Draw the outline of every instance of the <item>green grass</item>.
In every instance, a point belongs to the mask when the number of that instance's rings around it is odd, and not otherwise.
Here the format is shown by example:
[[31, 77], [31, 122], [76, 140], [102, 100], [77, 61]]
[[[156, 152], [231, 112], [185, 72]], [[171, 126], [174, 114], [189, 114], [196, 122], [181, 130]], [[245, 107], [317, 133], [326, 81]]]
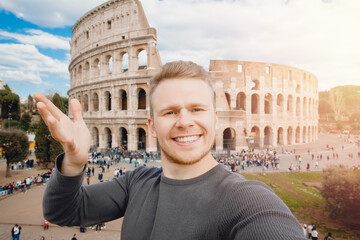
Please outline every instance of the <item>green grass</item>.
[[301, 212], [301, 210], [309, 208], [315, 208], [324, 207], [325, 202], [320, 193], [317, 189], [307, 187], [303, 185], [303, 182], [320, 182], [322, 178], [322, 172], [310, 172], [308, 173], [281, 173], [259, 174], [242, 174], [249, 180], [255, 180], [263, 182], [272, 188], [275, 193], [279, 196], [290, 209], [292, 212], [297, 213]]

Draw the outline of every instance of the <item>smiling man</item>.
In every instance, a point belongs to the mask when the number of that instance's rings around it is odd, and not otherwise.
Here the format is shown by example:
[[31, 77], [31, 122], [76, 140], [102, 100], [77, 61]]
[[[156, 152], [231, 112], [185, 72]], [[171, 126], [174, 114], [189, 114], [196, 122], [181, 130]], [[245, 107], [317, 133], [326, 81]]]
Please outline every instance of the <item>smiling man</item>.
[[119, 218], [124, 216], [121, 235], [122, 239], [277, 239], [304, 239], [302, 228], [286, 206], [267, 186], [259, 182], [247, 181], [240, 175], [229, 172], [212, 157], [211, 149], [215, 140], [215, 132], [217, 120], [217, 114], [215, 110], [215, 93], [205, 70], [192, 62], [177, 61], [165, 64], [159, 73], [150, 80], [150, 117], [148, 121], [152, 136], [158, 139], [162, 154], [162, 168], [147, 168], [141, 167], [111, 181], [87, 186], [82, 185], [90, 142], [90, 134], [82, 118], [80, 103], [76, 100], [70, 100], [74, 121], [63, 114], [48, 100], [40, 94], [36, 94], [39, 112], [50, 129], [52, 136], [62, 144], [65, 152], [56, 159], [56, 170], [52, 176], [44, 195], [43, 207], [45, 218], [56, 224], [70, 226], [75, 225], [86, 226]]

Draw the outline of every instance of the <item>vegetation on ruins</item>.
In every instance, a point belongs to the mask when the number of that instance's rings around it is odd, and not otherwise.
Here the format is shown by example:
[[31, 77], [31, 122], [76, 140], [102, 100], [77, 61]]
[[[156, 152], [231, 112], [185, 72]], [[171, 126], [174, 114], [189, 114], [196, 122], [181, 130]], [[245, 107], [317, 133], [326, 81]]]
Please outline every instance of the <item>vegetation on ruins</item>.
[[25, 132], [20, 130], [16, 130], [6, 131], [0, 130], [0, 146], [3, 150], [3, 155], [6, 159], [7, 166], [6, 173], [6, 177], [10, 177], [10, 173], [9, 168], [10, 164], [20, 162], [18, 161], [23, 161], [26, 157], [28, 153], [28, 138]]

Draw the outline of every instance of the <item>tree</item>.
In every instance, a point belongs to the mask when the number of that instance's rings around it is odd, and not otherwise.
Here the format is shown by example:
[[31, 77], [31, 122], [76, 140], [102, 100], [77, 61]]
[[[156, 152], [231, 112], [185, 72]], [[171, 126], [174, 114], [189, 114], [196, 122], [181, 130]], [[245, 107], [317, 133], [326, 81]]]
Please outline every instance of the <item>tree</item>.
[[343, 111], [344, 104], [344, 100], [343, 95], [341, 91], [335, 88], [334, 88], [330, 90], [329, 95], [330, 93], [329, 99], [330, 101], [330, 105], [334, 113], [335, 121], [338, 121], [340, 118]]
[[10, 164], [19, 162], [24, 160], [28, 154], [28, 149], [29, 145], [28, 138], [25, 132], [24, 132], [20, 130], [12, 130], [11, 132], [5, 131], [0, 131], [0, 145], [3, 149], [6, 160], [7, 167], [6, 172], [6, 177], [11, 177], [9, 169]]
[[[54, 139], [55, 138], [50, 137], [50, 143], [49, 154], [51, 162], [54, 162], [57, 156], [63, 152], [63, 149], [60, 143]], [[63, 113], [65, 113], [65, 109], [64, 104], [62, 99], [58, 93], [57, 93], [53, 96], [52, 101], [56, 107], [57, 106]]]
[[3, 86], [6, 91], [12, 92], [12, 91], [8, 85], [6, 84]]
[[37, 159], [39, 163], [46, 165], [50, 162], [50, 156], [49, 152], [50, 146], [50, 133], [45, 123], [41, 118], [35, 135], [35, 154]]
[[28, 111], [31, 113], [35, 110], [35, 106], [33, 98], [31, 95], [29, 95], [27, 100], [27, 104], [26, 106]]
[[26, 132], [29, 128], [31, 123], [31, 117], [29, 113], [24, 113], [21, 118], [20, 120], [19, 127], [21, 129]]
[[[35, 154], [40, 163], [44, 164], [46, 166], [50, 163], [55, 161], [55, 159], [59, 154], [63, 152], [63, 150], [61, 144], [51, 137], [50, 133], [44, 121], [41, 119], [38, 126], [35, 137]], [[64, 112], [65, 111], [65, 107], [64, 106], [63, 101], [60, 96], [57, 93], [53, 96], [52, 101], [56, 107], [57, 106], [60, 110]]]
[[20, 120], [20, 99], [18, 95], [6, 90], [0, 90], [1, 113], [1, 119], [6, 119], [11, 118], [15, 120]]
[[321, 193], [326, 203], [326, 209], [329, 213], [332, 218], [342, 219], [342, 221], [360, 220], [360, 211], [357, 210], [360, 209], [360, 174], [354, 172], [341, 166], [337, 166], [324, 170], [324, 176], [322, 181], [323, 187]]

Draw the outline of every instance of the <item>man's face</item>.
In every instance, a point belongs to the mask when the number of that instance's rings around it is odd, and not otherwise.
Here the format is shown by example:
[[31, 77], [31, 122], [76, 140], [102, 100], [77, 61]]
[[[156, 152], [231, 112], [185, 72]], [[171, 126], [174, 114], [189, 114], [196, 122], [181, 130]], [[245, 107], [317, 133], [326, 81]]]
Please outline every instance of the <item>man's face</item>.
[[215, 110], [213, 104], [213, 94], [211, 89], [204, 81], [197, 79], [171, 79], [162, 81], [157, 87], [152, 96], [153, 117], [148, 119], [151, 132], [153, 137], [157, 137], [163, 156], [163, 160], [183, 165], [189, 165], [198, 162], [206, 157], [211, 156], [210, 151], [213, 145], [215, 138], [215, 130], [217, 119]]

